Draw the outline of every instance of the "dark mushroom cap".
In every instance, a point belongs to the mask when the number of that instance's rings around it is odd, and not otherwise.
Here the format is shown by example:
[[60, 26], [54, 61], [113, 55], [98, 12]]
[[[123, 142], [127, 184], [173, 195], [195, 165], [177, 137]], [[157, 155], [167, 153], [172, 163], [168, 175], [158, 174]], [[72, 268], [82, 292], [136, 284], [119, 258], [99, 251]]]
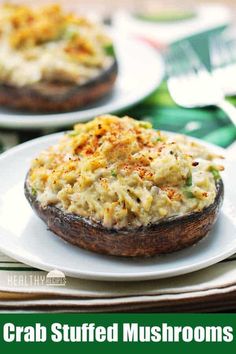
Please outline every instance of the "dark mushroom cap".
[[74, 214], [66, 213], [54, 206], [42, 207], [35, 195], [32, 195], [26, 176], [25, 187], [25, 195], [31, 206], [36, 213], [46, 224], [48, 228], [61, 238], [69, 243], [84, 249], [103, 254], [132, 257], [141, 256], [151, 256], [169, 253], [183, 249], [196, 243], [207, 235], [212, 228], [218, 216], [223, 199], [224, 193], [224, 187], [221, 179], [216, 181], [216, 196], [213, 203], [199, 212], [196, 212], [185, 215], [163, 219], [159, 222], [148, 226], [134, 229], [125, 228], [118, 230], [106, 228], [100, 224]]

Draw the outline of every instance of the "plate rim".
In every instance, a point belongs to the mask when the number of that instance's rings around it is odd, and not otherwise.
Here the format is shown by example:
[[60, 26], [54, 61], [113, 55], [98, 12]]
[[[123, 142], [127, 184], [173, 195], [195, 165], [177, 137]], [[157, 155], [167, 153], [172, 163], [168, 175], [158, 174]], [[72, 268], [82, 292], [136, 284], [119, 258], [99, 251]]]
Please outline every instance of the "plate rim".
[[[185, 274], [206, 268], [232, 255], [236, 252], [236, 239], [235, 241], [235, 246], [225, 251], [225, 250], [216, 255], [201, 261], [196, 264], [179, 266], [179, 268], [172, 270], [165, 269], [161, 271], [142, 271], [135, 274], [131, 273], [112, 273], [91, 271], [81, 271], [68, 267], [61, 269], [67, 276], [71, 276], [77, 278], [104, 281], [132, 281], [147, 280], [168, 278]], [[32, 146], [40, 145], [41, 142], [49, 143], [59, 137], [63, 136], [66, 132], [60, 132], [33, 139], [31, 140], [16, 146], [8, 150], [0, 155], [0, 166], [2, 161], [9, 158], [10, 156], [14, 155], [23, 150], [27, 150]], [[22, 256], [16, 252], [16, 253], [4, 245], [0, 243], [0, 250], [7, 255], [17, 260], [40, 270], [49, 271], [56, 267], [54, 264], [43, 261], [43, 262], [32, 260], [32, 257]], [[214, 151], [218, 151], [220, 154], [225, 155], [225, 149], [215, 145], [190, 136], [190, 139], [201, 143]], [[165, 132], [171, 135], [184, 135], [174, 132]], [[0, 239], [4, 236], [0, 235]]]
[[[101, 272], [98, 273], [89, 271], [85, 272], [77, 271], [67, 267], [61, 268], [59, 270], [63, 272], [66, 276], [85, 280], [110, 281], [129, 282], [155, 280], [162, 279], [166, 279], [179, 276], [188, 274], [205, 269], [231, 256], [235, 253], [236, 249], [236, 244], [234, 249], [233, 249], [211, 258], [208, 262], [204, 263], [204, 261], [196, 265], [188, 266], [181, 267], [181, 269], [176, 269], [172, 271], [163, 271], [158, 274], [155, 271], [147, 273], [141, 272], [135, 275], [130, 273], [125, 275], [122, 273], [117, 273], [109, 275], [107, 273]], [[18, 261], [31, 267], [35, 268], [39, 271], [43, 271], [50, 272], [50, 271], [59, 268], [51, 264], [46, 263], [45, 262], [43, 266], [35, 261], [28, 261], [29, 257], [19, 256], [15, 257], [15, 253], [10, 251], [6, 248], [1, 245], [0, 250], [8, 256]]]

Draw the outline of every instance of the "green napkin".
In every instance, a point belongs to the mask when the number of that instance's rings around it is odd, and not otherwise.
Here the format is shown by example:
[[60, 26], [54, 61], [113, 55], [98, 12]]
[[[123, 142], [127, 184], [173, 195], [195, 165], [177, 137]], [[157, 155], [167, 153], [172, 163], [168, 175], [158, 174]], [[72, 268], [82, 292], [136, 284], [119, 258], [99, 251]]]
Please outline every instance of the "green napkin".
[[[163, 83], [160, 88], [155, 91], [151, 96], [138, 105], [134, 107], [127, 112], [124, 112], [131, 116], [150, 121], [156, 129], [172, 131], [192, 136], [218, 145], [222, 147], [227, 147], [236, 140], [236, 129], [225, 114], [218, 109], [213, 107], [208, 108], [188, 109], [179, 107], [174, 103], [169, 94], [167, 88], [166, 83]], [[236, 102], [236, 98], [231, 98], [231, 101]]]

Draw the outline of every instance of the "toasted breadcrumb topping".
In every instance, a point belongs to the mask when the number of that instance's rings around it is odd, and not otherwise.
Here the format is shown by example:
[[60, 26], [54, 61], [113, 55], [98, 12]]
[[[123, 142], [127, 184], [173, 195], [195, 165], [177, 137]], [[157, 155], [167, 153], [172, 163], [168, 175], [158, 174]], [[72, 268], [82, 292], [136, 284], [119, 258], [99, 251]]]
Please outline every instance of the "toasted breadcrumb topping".
[[60, 81], [72, 83], [82, 83], [94, 76], [98, 75], [101, 70], [109, 66], [114, 60], [111, 40], [105, 33], [104, 29], [97, 24], [92, 23], [89, 19], [71, 13], [67, 13], [57, 4], [53, 4], [36, 8], [32, 8], [24, 5], [8, 4], [4, 4], [0, 6], [0, 49], [1, 53], [0, 64], [0, 82], [11, 84], [17, 86], [22, 86], [42, 81]]
[[29, 175], [29, 184], [36, 195], [38, 200], [43, 206], [54, 205], [68, 213], [73, 213], [102, 224], [108, 228], [121, 228], [146, 226], [157, 222], [168, 217], [177, 216], [199, 211], [213, 203], [216, 195], [216, 180], [219, 176], [219, 171], [224, 169], [213, 161], [218, 157], [209, 152], [205, 147], [185, 137], [177, 135], [169, 136], [162, 132], [154, 130], [148, 122], [138, 121], [128, 117], [119, 118], [111, 115], [106, 115], [97, 118], [85, 124], [77, 124], [74, 129], [63, 137], [58, 144], [42, 152], [32, 163]]

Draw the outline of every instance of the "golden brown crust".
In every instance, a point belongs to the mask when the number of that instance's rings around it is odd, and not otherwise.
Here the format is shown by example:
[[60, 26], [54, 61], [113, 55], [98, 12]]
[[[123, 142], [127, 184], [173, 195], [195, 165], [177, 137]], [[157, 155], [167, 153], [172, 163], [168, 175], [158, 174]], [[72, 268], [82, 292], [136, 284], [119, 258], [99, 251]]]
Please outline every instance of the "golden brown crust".
[[141, 256], [150, 256], [168, 253], [183, 249], [194, 244], [206, 236], [213, 226], [218, 216], [223, 199], [224, 189], [222, 179], [216, 182], [217, 193], [214, 203], [201, 211], [180, 217], [170, 218], [153, 225], [136, 229], [119, 229], [121, 230], [108, 229], [100, 225], [73, 214], [66, 213], [54, 206], [48, 206], [43, 208], [37, 200], [31, 193], [26, 180], [25, 187], [25, 194], [30, 204], [39, 217], [45, 222], [50, 230], [66, 241], [81, 248], [103, 254], [132, 257]]
[[118, 69], [117, 61], [115, 60], [111, 67], [104, 71], [97, 77], [82, 85], [74, 85], [62, 83], [41, 83], [20, 87], [12, 86], [4, 84], [0, 85], [0, 105], [5, 107], [35, 112], [47, 112], [51, 113], [56, 112], [66, 112], [83, 107], [100, 99], [110, 93], [117, 77]]

